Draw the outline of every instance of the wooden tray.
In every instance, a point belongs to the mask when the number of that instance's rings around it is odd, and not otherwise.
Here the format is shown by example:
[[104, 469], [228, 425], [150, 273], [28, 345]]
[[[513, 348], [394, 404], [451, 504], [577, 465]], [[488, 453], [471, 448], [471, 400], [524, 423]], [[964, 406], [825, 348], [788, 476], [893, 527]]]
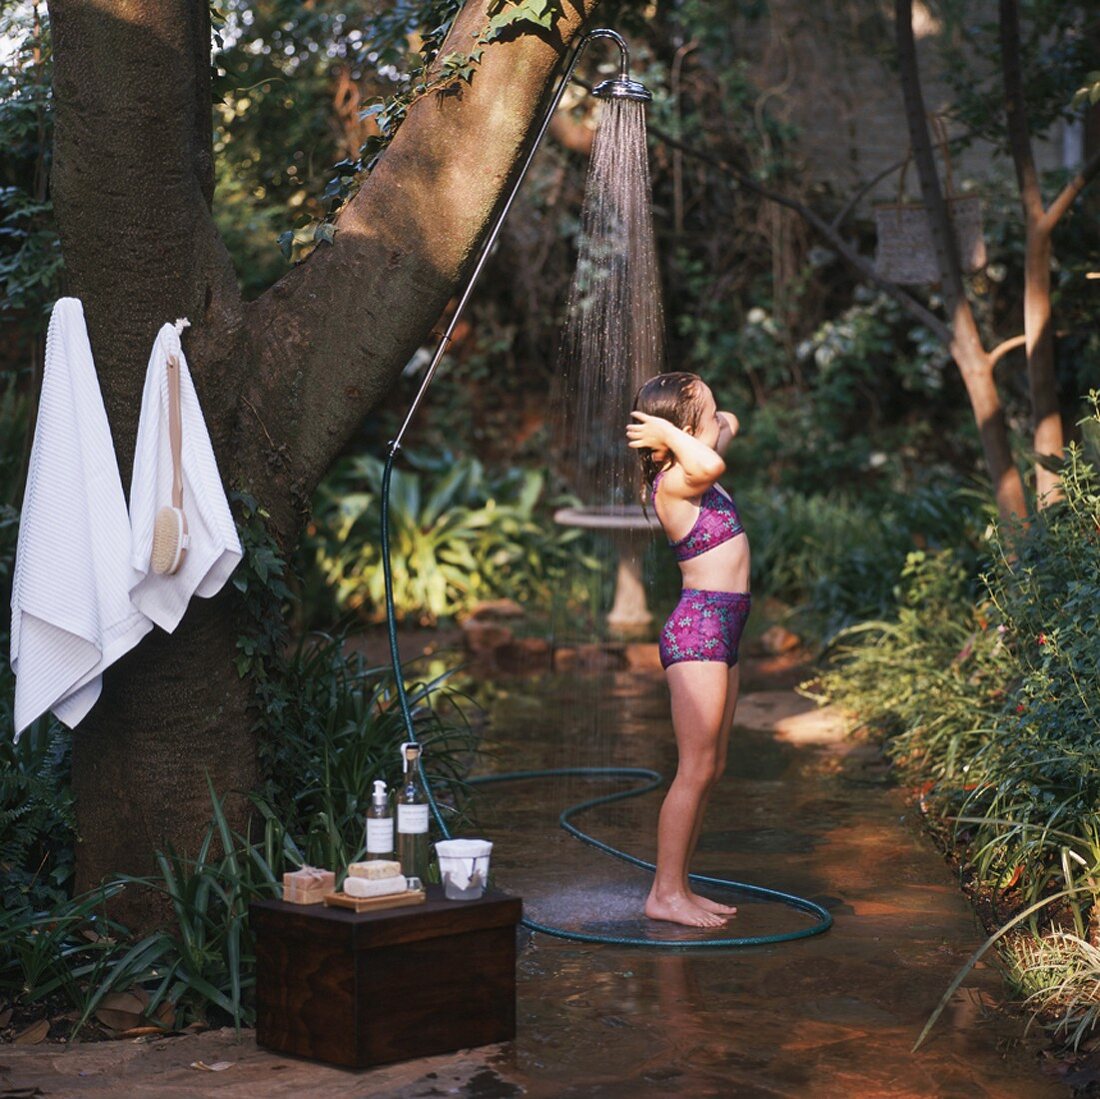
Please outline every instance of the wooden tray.
[[423, 904], [426, 898], [426, 892], [422, 889], [375, 897], [356, 898], [342, 892], [325, 893], [323, 901], [326, 906], [346, 908], [358, 913], [377, 910]]

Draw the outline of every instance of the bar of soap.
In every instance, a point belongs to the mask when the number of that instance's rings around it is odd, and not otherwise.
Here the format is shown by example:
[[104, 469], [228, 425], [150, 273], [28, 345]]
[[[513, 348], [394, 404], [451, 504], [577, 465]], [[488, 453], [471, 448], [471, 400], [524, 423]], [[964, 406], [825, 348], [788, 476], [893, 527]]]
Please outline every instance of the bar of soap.
[[289, 903], [304, 904], [320, 904], [326, 892], [331, 892], [335, 887], [335, 873], [331, 871], [306, 866], [296, 871], [285, 873], [283, 877], [283, 899]]
[[360, 898], [385, 896], [406, 891], [407, 887], [407, 879], [402, 875], [371, 879], [360, 877], [354, 877], [349, 874], [344, 883], [344, 892], [350, 896]]
[[401, 865], [398, 861], [378, 860], [368, 860], [368, 861], [353, 863], [348, 866], [348, 876], [366, 880], [389, 879], [400, 876], [401, 872]]

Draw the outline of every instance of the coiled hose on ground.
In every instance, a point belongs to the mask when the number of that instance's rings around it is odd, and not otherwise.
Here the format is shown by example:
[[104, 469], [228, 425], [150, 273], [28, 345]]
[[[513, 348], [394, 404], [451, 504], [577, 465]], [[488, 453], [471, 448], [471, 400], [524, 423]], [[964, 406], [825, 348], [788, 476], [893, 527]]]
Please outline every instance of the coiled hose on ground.
[[[689, 877], [693, 883], [731, 890], [783, 904], [816, 917], [816, 922], [804, 928], [777, 934], [683, 940], [632, 937], [582, 932], [540, 923], [525, 916], [521, 922], [529, 930], [576, 942], [670, 949], [711, 949], [764, 945], [806, 938], [825, 932], [832, 925], [832, 917], [825, 908], [813, 901], [776, 890], [723, 878], [691, 873]], [[619, 767], [606, 768], [589, 767], [515, 772], [472, 777], [470, 785], [485, 785], [542, 778], [581, 776], [594, 778], [642, 780], [642, 785], [589, 799], [566, 808], [559, 816], [559, 825], [582, 842], [630, 864], [652, 872], [655, 865], [594, 838], [572, 823], [572, 818], [595, 807], [646, 794], [660, 786], [664, 779], [658, 772], [643, 768]], [[396, 442], [390, 444], [383, 472], [381, 494], [381, 546], [385, 588], [388, 638], [395, 686], [408, 741], [417, 742], [414, 723], [406, 691], [398, 646], [390, 551], [390, 487], [393, 468], [400, 445]], [[421, 760], [421, 776], [432, 815], [445, 839], [452, 836], [436, 801]]]

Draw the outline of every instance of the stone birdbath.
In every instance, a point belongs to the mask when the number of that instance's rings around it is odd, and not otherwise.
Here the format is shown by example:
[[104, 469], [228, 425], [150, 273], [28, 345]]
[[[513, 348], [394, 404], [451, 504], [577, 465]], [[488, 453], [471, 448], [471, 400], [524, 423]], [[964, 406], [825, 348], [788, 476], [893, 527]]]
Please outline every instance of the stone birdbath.
[[648, 516], [639, 505], [609, 505], [597, 507], [561, 508], [554, 513], [554, 521], [560, 525], [599, 531], [610, 539], [617, 558], [617, 567], [614, 600], [606, 619], [609, 630], [614, 636], [636, 638], [648, 632], [653, 616], [648, 608], [640, 565], [641, 551], [648, 540], [662, 529], [651, 508]]

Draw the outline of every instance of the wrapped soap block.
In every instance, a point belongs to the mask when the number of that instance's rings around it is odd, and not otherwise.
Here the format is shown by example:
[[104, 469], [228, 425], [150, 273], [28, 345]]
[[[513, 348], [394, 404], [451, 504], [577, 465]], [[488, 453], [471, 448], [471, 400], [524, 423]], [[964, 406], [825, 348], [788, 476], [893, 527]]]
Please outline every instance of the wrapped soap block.
[[348, 865], [348, 877], [371, 880], [388, 879], [395, 878], [401, 874], [401, 864], [395, 861], [377, 859], [354, 863]]
[[344, 883], [344, 892], [349, 896], [359, 898], [378, 897], [405, 892], [407, 888], [407, 881], [405, 877], [400, 875], [378, 878], [353, 877], [349, 874]]
[[325, 894], [333, 891], [335, 887], [335, 875], [332, 871], [306, 866], [296, 871], [283, 874], [283, 900], [291, 903], [307, 905], [322, 903]]

